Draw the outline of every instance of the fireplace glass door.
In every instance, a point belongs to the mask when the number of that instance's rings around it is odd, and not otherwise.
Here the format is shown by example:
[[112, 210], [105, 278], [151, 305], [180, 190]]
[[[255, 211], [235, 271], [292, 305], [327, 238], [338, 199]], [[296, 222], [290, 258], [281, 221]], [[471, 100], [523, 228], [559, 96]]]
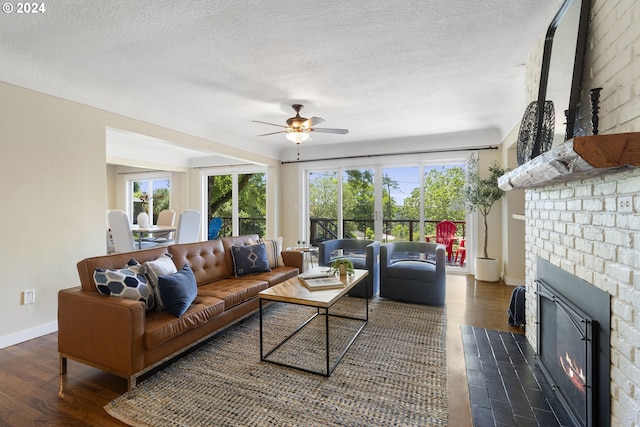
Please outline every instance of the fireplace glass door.
[[557, 389], [562, 395], [564, 402], [583, 426], [591, 425], [588, 414], [591, 403], [591, 370], [593, 361], [592, 332], [593, 321], [584, 314], [569, 306], [561, 299], [554, 295], [539, 281], [539, 302], [540, 318], [539, 333], [539, 355], [544, 369]]

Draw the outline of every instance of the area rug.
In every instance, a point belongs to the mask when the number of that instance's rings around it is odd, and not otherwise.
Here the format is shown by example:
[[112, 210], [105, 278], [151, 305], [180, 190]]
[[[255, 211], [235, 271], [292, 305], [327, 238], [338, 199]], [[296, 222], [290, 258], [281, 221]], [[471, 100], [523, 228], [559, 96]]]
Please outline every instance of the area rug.
[[[113, 418], [133, 426], [447, 426], [446, 357], [446, 314], [444, 308], [407, 304], [376, 298], [369, 305], [369, 322], [340, 362], [331, 376], [327, 377], [260, 361], [259, 332], [259, 318], [255, 316], [246, 320], [140, 383], [131, 399], [125, 393], [104, 407]], [[324, 316], [320, 316], [271, 356], [281, 361], [313, 369], [322, 369], [324, 358]], [[264, 314], [265, 349], [271, 348], [313, 312], [307, 307], [279, 303], [268, 308]], [[334, 348], [345, 344], [362, 322], [330, 317], [332, 361]], [[337, 303], [336, 311], [365, 317], [364, 299], [345, 297]]]

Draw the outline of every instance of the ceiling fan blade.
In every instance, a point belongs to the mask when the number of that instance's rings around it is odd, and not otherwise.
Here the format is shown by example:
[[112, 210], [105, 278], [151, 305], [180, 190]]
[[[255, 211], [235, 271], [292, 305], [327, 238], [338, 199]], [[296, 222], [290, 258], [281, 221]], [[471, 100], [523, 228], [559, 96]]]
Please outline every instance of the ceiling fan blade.
[[273, 134], [287, 133], [287, 132], [285, 129], [284, 131], [280, 131], [268, 133], [256, 135], [258, 137], [262, 136], [275, 135]]
[[321, 118], [317, 117], [312, 117], [305, 121], [303, 125], [303, 126], [307, 128], [309, 128], [321, 123], [325, 122], [325, 120]]
[[286, 128], [288, 127], [280, 124], [276, 124], [268, 122], [256, 120], [252, 120], [252, 122], [260, 123], [274, 126]]
[[312, 128], [311, 130], [315, 132], [324, 133], [342, 134], [346, 134], [350, 131], [347, 129], [343, 129], [323, 128]]

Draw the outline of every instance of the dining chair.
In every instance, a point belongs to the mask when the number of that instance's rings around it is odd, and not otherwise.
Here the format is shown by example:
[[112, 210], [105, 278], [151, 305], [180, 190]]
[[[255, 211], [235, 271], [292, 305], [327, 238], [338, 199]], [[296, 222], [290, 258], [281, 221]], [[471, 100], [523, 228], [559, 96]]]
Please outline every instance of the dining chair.
[[156, 225], [173, 226], [175, 222], [176, 212], [170, 209], [166, 209], [159, 212]]
[[[159, 212], [157, 218], [156, 225], [163, 226], [174, 226], [175, 222], [176, 213], [174, 210], [166, 209]], [[148, 237], [143, 239], [143, 241], [151, 241], [164, 244], [173, 243], [173, 232], [166, 234], [160, 237]]]
[[453, 244], [457, 228], [454, 222], [448, 221], [442, 221], [436, 225], [436, 243], [445, 245], [447, 253], [447, 257], [449, 264], [452, 258], [453, 252]]
[[[113, 242], [113, 252], [129, 252], [141, 249], [139, 244], [134, 238], [130, 223], [126, 212], [119, 210], [112, 210], [108, 212], [108, 217], [111, 234], [111, 238]], [[150, 248], [156, 246], [156, 244], [151, 242], [142, 242], [142, 249]]]
[[201, 216], [200, 211], [196, 210], [185, 210], [180, 215], [177, 228], [175, 243], [190, 243], [199, 241], [200, 220]]

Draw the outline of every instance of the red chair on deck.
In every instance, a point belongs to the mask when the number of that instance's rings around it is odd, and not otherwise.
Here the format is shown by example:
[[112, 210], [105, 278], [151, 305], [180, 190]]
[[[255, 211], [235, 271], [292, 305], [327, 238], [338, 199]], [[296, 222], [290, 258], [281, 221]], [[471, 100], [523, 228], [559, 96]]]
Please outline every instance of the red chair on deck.
[[442, 221], [436, 225], [436, 243], [442, 244], [446, 246], [448, 262], [450, 263], [452, 258], [453, 252], [453, 244], [455, 236], [457, 229], [456, 225], [450, 221]]

